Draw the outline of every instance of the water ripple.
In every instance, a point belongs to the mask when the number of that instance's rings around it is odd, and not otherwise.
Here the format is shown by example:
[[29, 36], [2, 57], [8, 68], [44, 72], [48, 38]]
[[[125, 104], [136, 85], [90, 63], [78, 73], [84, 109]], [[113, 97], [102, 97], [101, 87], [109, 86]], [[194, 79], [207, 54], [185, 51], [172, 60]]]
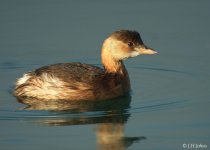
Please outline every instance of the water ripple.
[[159, 102], [159, 103], [155, 102], [157, 103], [155, 104], [148, 105], [142, 104], [143, 106], [136, 107], [132, 107], [131, 111], [132, 113], [135, 112], [145, 112], [156, 111], [163, 110], [174, 109], [186, 106], [186, 104], [188, 100], [177, 100], [168, 102], [168, 100], [164, 100], [164, 102], [160, 102], [158, 101], [160, 100], [155, 100]]
[[187, 72], [173, 69], [162, 68], [154, 67], [150, 67], [138, 66], [134, 67], [136, 66], [132, 67], [128, 67], [130, 68], [139, 69], [147, 70], [160, 71], [161, 71], [173, 73], [179, 73], [183, 74], [192, 75], [192, 73]]

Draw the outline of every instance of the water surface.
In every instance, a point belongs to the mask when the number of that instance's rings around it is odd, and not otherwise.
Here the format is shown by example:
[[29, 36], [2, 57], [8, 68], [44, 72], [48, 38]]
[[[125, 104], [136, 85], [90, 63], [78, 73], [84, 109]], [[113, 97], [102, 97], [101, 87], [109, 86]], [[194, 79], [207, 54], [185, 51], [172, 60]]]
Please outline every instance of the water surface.
[[[200, 144], [210, 146], [210, 70], [210, 33], [209, 28], [210, 2], [206, 0], [200, 1], [167, 1], [163, 0], [155, 1], [102, 1], [56, 1], [31, 1], [23, 0], [21, 1], [0, 1], [0, 8], [0, 78], [0, 148], [4, 150], [67, 149], [77, 150], [84, 149], [124, 149], [137, 150], [141, 149], [154, 150], [171, 149], [175, 150], [186, 149], [183, 144]], [[103, 40], [112, 32], [118, 29], [134, 29], [141, 32], [142, 38], [147, 45], [159, 51], [159, 55], [149, 56], [141, 56], [125, 61], [131, 79], [132, 91], [131, 96], [123, 97], [118, 99], [97, 103], [84, 103], [62, 104], [58, 103], [50, 104], [38, 104], [32, 107], [21, 104], [11, 94], [15, 80], [24, 73], [44, 65], [61, 62], [83, 62], [100, 66], [100, 50]]]

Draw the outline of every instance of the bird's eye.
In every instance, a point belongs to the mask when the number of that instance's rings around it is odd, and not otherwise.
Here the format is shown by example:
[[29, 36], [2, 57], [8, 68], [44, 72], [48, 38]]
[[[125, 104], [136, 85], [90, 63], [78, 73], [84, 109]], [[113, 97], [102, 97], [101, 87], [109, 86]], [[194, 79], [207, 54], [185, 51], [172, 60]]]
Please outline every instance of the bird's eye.
[[132, 42], [128, 42], [128, 46], [131, 47], [133, 46], [133, 43]]

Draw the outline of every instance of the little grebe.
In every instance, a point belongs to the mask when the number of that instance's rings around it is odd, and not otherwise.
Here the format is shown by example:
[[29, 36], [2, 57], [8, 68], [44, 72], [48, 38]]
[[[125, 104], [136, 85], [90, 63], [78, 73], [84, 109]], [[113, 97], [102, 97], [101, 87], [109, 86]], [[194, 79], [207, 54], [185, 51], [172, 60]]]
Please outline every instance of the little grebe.
[[144, 45], [139, 33], [135, 31], [125, 30], [120, 30], [114, 32], [104, 41], [101, 54], [102, 62], [104, 69], [94, 66], [86, 64], [78, 63], [60, 63], [42, 67], [33, 71], [27, 73], [17, 80], [15, 89], [14, 94], [17, 97], [31, 97], [39, 99], [52, 100], [103, 100], [118, 97], [124, 95], [130, 91], [130, 83], [128, 74], [122, 60], [142, 54], [156, 54], [157, 52], [150, 48]]

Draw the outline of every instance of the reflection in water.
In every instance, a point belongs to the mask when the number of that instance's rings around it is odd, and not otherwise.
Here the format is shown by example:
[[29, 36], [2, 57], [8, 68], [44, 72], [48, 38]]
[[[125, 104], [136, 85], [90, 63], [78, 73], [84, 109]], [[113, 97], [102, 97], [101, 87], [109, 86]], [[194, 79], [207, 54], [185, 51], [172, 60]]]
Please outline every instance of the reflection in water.
[[[45, 125], [52, 126], [76, 125], [87, 124], [97, 124], [96, 132], [98, 149], [103, 150], [124, 150], [135, 142], [142, 140], [147, 138], [143, 137], [124, 137], [124, 127], [130, 116], [129, 111], [128, 112], [130, 105], [131, 99], [130, 95], [122, 97], [116, 99], [101, 101], [72, 101], [68, 102], [58, 101], [50, 101], [52, 102], [47, 101], [29, 98], [24, 100], [29, 106], [23, 109], [32, 110], [48, 110], [52, 112], [56, 113], [56, 117], [46, 117], [36, 120], [35, 122], [41, 123]], [[23, 99], [17, 99], [21, 102]]]
[[97, 129], [97, 133], [96, 131], [97, 137], [97, 143], [100, 150], [124, 150], [135, 142], [137, 142], [141, 140], [146, 139], [146, 138], [142, 136], [143, 137], [125, 137], [124, 134], [124, 123], [114, 122], [116, 123], [111, 122], [109, 123], [104, 123], [98, 124]]

